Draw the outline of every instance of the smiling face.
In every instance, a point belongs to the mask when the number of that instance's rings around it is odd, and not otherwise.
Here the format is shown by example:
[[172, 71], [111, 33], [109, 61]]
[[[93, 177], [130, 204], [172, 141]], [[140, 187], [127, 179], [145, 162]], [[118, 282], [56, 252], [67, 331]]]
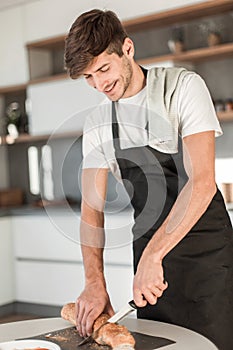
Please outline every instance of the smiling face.
[[111, 101], [116, 101], [122, 98], [130, 97], [131, 96], [138, 92], [137, 87], [138, 84], [134, 85], [135, 67], [136, 65], [133, 59], [134, 53], [134, 49], [132, 41], [127, 37], [122, 47], [123, 52], [123, 56], [119, 57], [116, 53], [107, 54], [107, 50], [100, 54], [99, 56], [95, 57], [91, 64], [87, 67], [83, 73], [84, 77], [87, 81], [90, 86], [105, 94]]

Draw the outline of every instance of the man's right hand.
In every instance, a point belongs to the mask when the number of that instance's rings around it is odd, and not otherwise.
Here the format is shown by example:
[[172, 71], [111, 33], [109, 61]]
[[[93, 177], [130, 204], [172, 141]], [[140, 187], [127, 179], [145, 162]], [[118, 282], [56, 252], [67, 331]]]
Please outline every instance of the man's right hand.
[[80, 336], [84, 337], [89, 336], [92, 332], [93, 324], [100, 314], [105, 313], [109, 314], [110, 316], [114, 316], [114, 311], [110, 302], [109, 296], [103, 283], [93, 282], [87, 285], [83, 291], [76, 301], [76, 327], [80, 335]]

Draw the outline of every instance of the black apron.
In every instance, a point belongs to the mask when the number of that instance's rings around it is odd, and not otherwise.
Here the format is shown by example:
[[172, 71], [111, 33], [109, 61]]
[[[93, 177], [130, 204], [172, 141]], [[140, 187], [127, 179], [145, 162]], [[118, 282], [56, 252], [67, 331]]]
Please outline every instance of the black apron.
[[[149, 305], [137, 311], [138, 318], [160, 321], [178, 325], [194, 330], [210, 339], [221, 350], [233, 350], [233, 232], [230, 220], [220, 191], [217, 189], [216, 193], [206, 211], [192, 229], [166, 256], [163, 260], [164, 275], [169, 287], [155, 305]], [[119, 130], [114, 101], [112, 107], [112, 129], [115, 154], [125, 188], [129, 195], [134, 211], [133, 241], [134, 267], [135, 272], [143, 250], [169, 213], [179, 193], [188, 179], [183, 166], [182, 147], [182, 142], [179, 142], [179, 152], [174, 155], [162, 153], [148, 146], [121, 149], [119, 141]]]

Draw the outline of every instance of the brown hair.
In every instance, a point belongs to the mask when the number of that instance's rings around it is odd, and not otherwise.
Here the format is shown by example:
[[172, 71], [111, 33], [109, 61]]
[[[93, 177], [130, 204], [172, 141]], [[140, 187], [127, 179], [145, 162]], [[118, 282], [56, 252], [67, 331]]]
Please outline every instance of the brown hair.
[[104, 11], [97, 9], [92, 10], [84, 13], [79, 16], [72, 25], [65, 41], [65, 66], [69, 73], [71, 78], [74, 79], [78, 78], [83, 72], [87, 66], [91, 63], [94, 58], [106, 50], [109, 54], [114, 53], [118, 54], [121, 58], [122, 54], [123, 56], [122, 47], [127, 34], [120, 21], [114, 12], [110, 11]]

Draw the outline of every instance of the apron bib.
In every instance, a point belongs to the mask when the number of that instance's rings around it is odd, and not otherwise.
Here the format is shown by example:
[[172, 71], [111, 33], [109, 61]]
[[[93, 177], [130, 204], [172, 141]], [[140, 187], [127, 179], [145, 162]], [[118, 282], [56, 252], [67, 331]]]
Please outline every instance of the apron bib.
[[[191, 230], [163, 260], [164, 275], [169, 287], [155, 305], [149, 305], [137, 311], [138, 318], [142, 318], [170, 323], [186, 327], [206, 336], [216, 344], [220, 350], [233, 350], [233, 339], [232, 335], [233, 327], [233, 233], [229, 217], [220, 191], [218, 189], [207, 210]], [[179, 143], [179, 153], [174, 155], [162, 153], [148, 146], [120, 149], [119, 130], [114, 101], [112, 107], [112, 129], [115, 154], [124, 186], [130, 198], [134, 211], [133, 241], [134, 267], [135, 273], [142, 253], [149, 241], [168, 215], [179, 193], [188, 179], [183, 165], [182, 148], [182, 142]]]

